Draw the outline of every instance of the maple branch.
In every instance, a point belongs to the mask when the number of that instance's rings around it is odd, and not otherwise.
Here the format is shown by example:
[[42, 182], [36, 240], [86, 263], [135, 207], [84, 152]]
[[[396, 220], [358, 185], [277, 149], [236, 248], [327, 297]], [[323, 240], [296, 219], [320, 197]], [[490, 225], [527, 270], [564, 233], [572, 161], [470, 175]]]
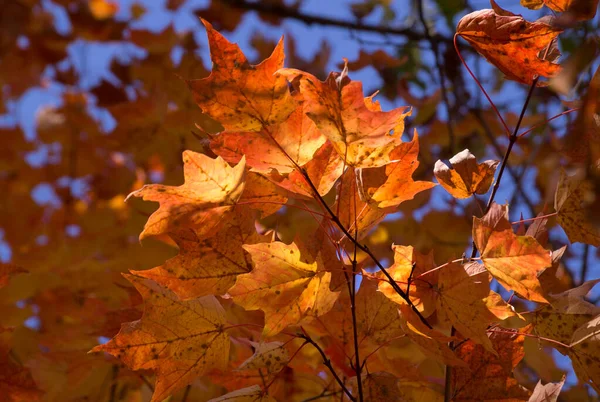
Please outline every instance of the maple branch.
[[[428, 40], [427, 36], [410, 28], [396, 28], [377, 25], [366, 24], [359, 22], [353, 22], [337, 19], [306, 14], [291, 7], [270, 2], [251, 2], [244, 0], [221, 0], [221, 2], [234, 8], [253, 11], [282, 18], [294, 19], [303, 22], [308, 25], [322, 25], [342, 28], [359, 31], [378, 33], [384, 35], [396, 35], [403, 36], [407, 39], [413, 41]], [[451, 43], [451, 39], [441, 35], [431, 35], [431, 39], [437, 42], [442, 42]]]
[[[352, 261], [352, 282], [348, 284], [350, 296], [353, 331], [355, 358], [354, 367], [357, 379], [357, 384], [359, 400], [360, 402], [364, 401], [361, 376], [362, 368], [360, 361], [358, 335], [358, 328], [356, 314], [356, 287], [357, 265], [357, 247], [355, 242], [354, 244], [354, 251]], [[354, 201], [355, 238], [358, 236], [358, 229], [356, 221], [357, 216], [356, 213], [356, 197], [351, 197]], [[354, 185], [356, 185], [355, 181]]]
[[309, 178], [308, 174], [304, 168], [299, 167], [300, 171], [318, 199], [331, 217], [331, 219], [347, 238], [356, 245], [356, 247], [368, 255], [371, 259], [386, 277], [394, 290], [401, 298], [405, 300], [422, 322], [425, 325], [430, 329], [432, 329], [432, 327], [412, 302], [409, 297], [398, 285], [382, 264], [367, 246], [360, 243], [356, 238], [352, 236], [342, 223], [338, 217], [331, 209], [324, 199], [319, 193], [316, 187]]
[[[517, 141], [519, 137], [518, 132], [533, 93], [540, 76], [536, 76], [533, 81], [530, 87], [516, 125], [512, 133], [509, 137], [509, 143], [503, 158], [498, 175], [497, 179], [493, 187], [484, 212], [484, 215], [488, 213], [491, 207], [497, 192], [499, 188], [502, 177], [514, 145]], [[473, 240], [473, 246], [471, 255], [471, 259], [475, 257], [478, 251], [475, 243]]]
[[544, 219], [552, 217], [558, 215], [558, 212], [553, 212], [555, 213], [552, 213], [535, 217], [534, 218], [524, 219], [517, 221], [511, 222], [512, 225], [514, 225], [526, 222]]
[[352, 402], [356, 402], [356, 399], [351, 393], [348, 389], [335, 371], [331, 362], [323, 350], [308, 334], [301, 326], [302, 334], [298, 334], [298, 337], [304, 339], [308, 343], [312, 345], [318, 351], [321, 356], [323, 360], [323, 364], [327, 367], [334, 377], [344, 392], [349, 398]]

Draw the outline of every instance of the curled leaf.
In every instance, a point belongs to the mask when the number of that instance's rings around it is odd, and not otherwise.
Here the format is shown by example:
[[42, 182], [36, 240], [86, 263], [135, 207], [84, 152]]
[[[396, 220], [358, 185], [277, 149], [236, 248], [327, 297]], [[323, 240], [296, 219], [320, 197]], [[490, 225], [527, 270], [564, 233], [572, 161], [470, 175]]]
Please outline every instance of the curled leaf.
[[434, 174], [439, 183], [455, 198], [467, 198], [475, 194], [485, 194], [489, 189], [493, 181], [496, 168], [499, 162], [490, 160], [478, 164], [475, 156], [466, 149], [450, 158], [451, 168], [440, 160], [437, 161], [434, 168]]
[[[526, 84], [531, 85], [535, 76], [552, 77], [560, 71], [559, 65], [545, 59], [547, 51], [553, 40], [557, 37], [561, 30], [541, 20], [530, 22], [519, 16], [502, 9], [492, 0], [493, 9], [486, 9], [473, 12], [467, 15], [460, 20], [457, 27], [457, 33], [465, 39], [483, 56], [505, 74], [507, 78]], [[544, 85], [540, 81], [537, 86]]]

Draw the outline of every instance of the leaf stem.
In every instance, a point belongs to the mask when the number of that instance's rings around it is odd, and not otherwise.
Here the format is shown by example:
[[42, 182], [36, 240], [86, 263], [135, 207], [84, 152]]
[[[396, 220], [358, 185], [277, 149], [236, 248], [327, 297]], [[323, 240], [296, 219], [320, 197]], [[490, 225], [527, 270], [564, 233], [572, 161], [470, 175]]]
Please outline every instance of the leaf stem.
[[[509, 137], [509, 143], [503, 158], [498, 175], [493, 187], [484, 212], [484, 215], [488, 213], [492, 205], [501, 182], [502, 177], [512, 150], [519, 137], [518, 132], [533, 93], [540, 76], [536, 76], [533, 81], [530, 87], [513, 133]], [[472, 249], [471, 258], [475, 258], [478, 250], [474, 240]]]
[[[354, 249], [352, 261], [352, 277], [351, 286], [349, 283], [349, 289], [351, 305], [351, 309], [353, 332], [355, 356], [354, 367], [357, 379], [358, 398], [360, 402], [364, 402], [361, 373], [362, 371], [362, 366], [360, 360], [359, 352], [358, 329], [356, 314], [356, 287], [357, 265], [357, 247], [355, 242], [354, 245]], [[355, 238], [358, 236], [357, 232], [358, 230], [356, 222], [356, 198], [352, 197], [353, 200], [355, 224]], [[353, 185], [357, 185], [355, 181]]]
[[520, 221], [511, 222], [512, 225], [514, 225], [526, 222], [544, 219], [552, 217], [557, 215], [559, 213], [555, 212], [553, 213], [552, 213], [531, 218], [519, 220]]

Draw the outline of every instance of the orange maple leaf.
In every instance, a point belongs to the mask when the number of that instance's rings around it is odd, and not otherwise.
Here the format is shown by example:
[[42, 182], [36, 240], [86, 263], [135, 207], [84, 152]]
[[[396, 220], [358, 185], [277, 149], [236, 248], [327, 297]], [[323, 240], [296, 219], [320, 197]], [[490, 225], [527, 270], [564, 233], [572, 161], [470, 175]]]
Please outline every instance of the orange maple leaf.
[[[387, 269], [387, 271], [404, 292], [407, 292], [409, 277], [411, 281], [409, 292], [409, 297], [412, 302], [422, 314], [426, 317], [432, 314], [435, 309], [437, 295], [435, 287], [437, 285], [439, 272], [435, 271], [421, 278], [420, 275], [434, 268], [435, 266], [432, 252], [426, 255], [420, 253], [411, 246], [392, 245], [394, 253], [394, 264]], [[382, 280], [379, 284], [378, 288], [388, 298], [399, 304], [408, 304], [392, 287], [389, 282]], [[383, 274], [378, 274], [379, 278], [384, 278]]]
[[523, 345], [525, 338], [525, 334], [529, 333], [531, 326], [522, 329], [518, 332], [492, 332], [490, 339], [492, 345], [497, 354], [488, 351], [470, 339], [463, 343], [456, 349], [456, 354], [467, 363], [468, 367], [458, 367], [453, 369], [451, 375], [452, 392], [451, 401], [527, 401], [531, 392], [519, 385], [511, 372], [524, 357], [524, 350]]
[[487, 333], [487, 328], [491, 323], [517, 315], [513, 308], [509, 305], [496, 293], [490, 290], [489, 283], [490, 279], [488, 271], [476, 269], [480, 264], [471, 263], [471, 272], [459, 263], [452, 263], [440, 270], [438, 288], [439, 294], [437, 301], [437, 310], [442, 319], [449, 321], [462, 335], [484, 346], [486, 350], [496, 354]]
[[[525, 20], [522, 16], [514, 14], [500, 8], [495, 2], [491, 0], [493, 9], [486, 9], [473, 12], [467, 15], [460, 20], [457, 27], [457, 33], [469, 42], [476, 50], [505, 74], [507, 78], [526, 84], [531, 85], [535, 76], [552, 77], [560, 71], [559, 65], [545, 59], [549, 46], [562, 30], [558, 29], [541, 20], [532, 23]], [[541, 81], [537, 86], [544, 85]]]
[[350, 80], [345, 73], [339, 74], [331, 73], [325, 81], [320, 81], [312, 75], [302, 71], [293, 69], [283, 69], [278, 72], [279, 76], [288, 78], [294, 84], [299, 86], [300, 93], [307, 104], [305, 109], [318, 128], [332, 143], [338, 153], [345, 161], [347, 165], [358, 168], [382, 166], [394, 161], [390, 154], [395, 147], [401, 143], [405, 117], [411, 114], [411, 110], [405, 107], [401, 107], [388, 112], [384, 112], [373, 106], [370, 98], [365, 101], [363, 94], [362, 83]]
[[184, 227], [191, 227], [196, 229], [203, 235], [210, 231], [221, 220], [223, 215], [240, 197], [244, 189], [245, 181], [245, 159], [242, 159], [238, 165], [232, 168], [221, 158], [212, 159], [206, 155], [186, 150], [183, 154], [185, 183], [177, 187], [155, 184], [147, 185], [129, 195], [127, 199], [131, 197], [141, 197], [146, 200], [159, 202], [160, 206], [149, 218], [141, 234], [140, 239], [153, 235], [176, 231]]
[[452, 169], [440, 160], [437, 161], [434, 168], [434, 174], [439, 183], [455, 198], [466, 198], [470, 197], [474, 194], [485, 194], [489, 189], [493, 181], [496, 168], [499, 162], [490, 160], [478, 164], [474, 155], [467, 149], [450, 158]]
[[271, 56], [258, 65], [251, 66], [238, 46], [230, 42], [213, 28], [211, 24], [202, 19], [207, 31], [213, 65], [213, 69], [209, 77], [203, 79], [191, 80], [186, 81], [193, 94], [195, 100], [202, 111], [221, 123], [226, 130], [235, 131], [258, 131], [267, 126], [281, 123], [295, 110], [298, 104], [291, 95], [285, 77], [273, 73], [282, 68], [284, 59], [283, 40], [279, 41]]
[[302, 256], [298, 246], [294, 243], [287, 245], [281, 242], [275, 242], [250, 245], [244, 245], [244, 249], [251, 254], [254, 267], [252, 272], [238, 276], [235, 284], [228, 292], [236, 303], [248, 310], [262, 310], [265, 314], [265, 325], [262, 336], [274, 336], [290, 325], [297, 325], [303, 322], [308, 322], [313, 318], [328, 313], [340, 292], [330, 292], [331, 273], [323, 271], [318, 265], [318, 260], [310, 262], [307, 256]]
[[[506, 219], [499, 205], [494, 204], [484, 219], [474, 218], [473, 231], [473, 238], [481, 254], [481, 258], [487, 270], [506, 288], [513, 290], [526, 299], [539, 302], [548, 303], [543, 294], [543, 290], [537, 275], [551, 265], [551, 253], [540, 245], [535, 238], [528, 236], [519, 236], [515, 235], [510, 224]], [[486, 224], [492, 221], [492, 216], [497, 218], [495, 227], [491, 228]]]
[[600, 233], [587, 219], [582, 204], [586, 198], [593, 196], [594, 192], [591, 183], [584, 181], [577, 181], [567, 175], [565, 171], [561, 169], [560, 176], [555, 195], [555, 202], [554, 206], [557, 213], [557, 219], [559, 224], [564, 230], [571, 242], [580, 242], [590, 244], [597, 247], [600, 246]]
[[195, 378], [216, 369], [226, 369], [229, 358], [229, 336], [224, 332], [225, 318], [225, 311], [214, 296], [206, 296], [183, 302], [173, 293], [150, 280], [132, 275], [123, 274], [133, 284], [145, 299], [144, 314], [140, 320], [123, 324], [119, 333], [107, 343], [93, 348], [92, 352], [104, 351], [117, 357], [132, 370], [148, 369], [154, 371], [157, 376], [152, 402], [161, 401], [169, 395], [191, 383]]
[[165, 264], [145, 271], [131, 271], [135, 275], [146, 278], [151, 279], [174, 292], [179, 297], [184, 300], [209, 295], [222, 295], [235, 283], [236, 276], [250, 272], [252, 268], [250, 256], [241, 247], [245, 244], [252, 244], [268, 241], [268, 236], [262, 236], [256, 233], [254, 216], [247, 210], [239, 207], [223, 219], [214, 235], [209, 237], [201, 236], [194, 229], [182, 230], [170, 235], [179, 247], [179, 254], [165, 262]]

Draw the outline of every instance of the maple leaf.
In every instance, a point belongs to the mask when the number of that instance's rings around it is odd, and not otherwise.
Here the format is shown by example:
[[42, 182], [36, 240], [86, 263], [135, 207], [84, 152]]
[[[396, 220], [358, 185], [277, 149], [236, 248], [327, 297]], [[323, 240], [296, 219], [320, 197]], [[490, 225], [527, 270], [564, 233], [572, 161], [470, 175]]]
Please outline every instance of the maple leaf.
[[212, 159], [206, 155], [186, 150], [183, 154], [185, 183], [177, 187], [155, 184], [147, 185], [129, 195], [127, 199], [131, 197], [141, 197], [146, 200], [159, 202], [160, 206], [149, 218], [141, 234], [140, 239], [150, 236], [175, 231], [184, 227], [191, 227], [199, 230], [203, 235], [210, 231], [222, 218], [223, 214], [239, 199], [244, 189], [245, 181], [245, 161], [243, 157], [238, 165], [232, 168], [221, 158]]
[[562, 380], [557, 383], [548, 383], [543, 386], [541, 380], [539, 380], [528, 402], [557, 402], [561, 390], [563, 386], [566, 379], [566, 376], [563, 375]]
[[399, 309], [401, 313], [401, 318], [400, 323], [402, 328], [406, 334], [419, 348], [424, 354], [445, 364], [451, 366], [466, 366], [466, 363], [456, 356], [454, 352], [447, 345], [453, 338], [449, 337], [434, 329], [430, 329], [424, 325], [414, 311], [407, 305], [400, 305]]
[[474, 155], [467, 149], [450, 158], [452, 169], [440, 160], [437, 161], [434, 168], [434, 174], [439, 183], [455, 198], [468, 198], [475, 194], [485, 194], [489, 189], [493, 181], [496, 168], [499, 162], [490, 160], [478, 164]]
[[[431, 269], [435, 268], [432, 251], [426, 255], [420, 253], [411, 246], [392, 245], [394, 253], [394, 264], [386, 269], [389, 274], [402, 290], [406, 293], [408, 286], [409, 277], [411, 281], [409, 292], [409, 297], [414, 306], [426, 317], [432, 314], [435, 309], [437, 294], [435, 287], [438, 281], [438, 276], [439, 272], [435, 271], [420, 278], [418, 277]], [[386, 297], [398, 304], [407, 304], [406, 300], [399, 296], [397, 292], [393, 289], [389, 282], [382, 280], [379, 284], [378, 288]], [[383, 279], [385, 278], [381, 272], [378, 276]]]
[[[400, 402], [406, 400], [401, 397], [399, 383], [399, 378], [387, 372], [378, 372], [374, 373], [369, 373], [362, 378], [362, 389], [364, 400], [375, 402]], [[349, 385], [354, 395], [358, 395], [358, 384], [357, 377], [352, 377], [349, 381]]]
[[[470, 275], [460, 263], [452, 263], [440, 270], [438, 284], [439, 297], [437, 299], [437, 310], [443, 319], [447, 320], [464, 336], [484, 346], [486, 350], [496, 354], [487, 333], [488, 325], [501, 319], [517, 315], [512, 307], [503, 301], [499, 295], [491, 291], [489, 285], [489, 275], [487, 271], [483, 270]], [[477, 264], [472, 264], [477, 272]]]
[[590, 244], [597, 247], [600, 246], [600, 233], [587, 220], [582, 205], [587, 196], [593, 194], [592, 186], [588, 183], [584, 181], [576, 181], [569, 177], [564, 170], [561, 170], [559, 181], [556, 191], [554, 208], [557, 212], [557, 219], [559, 224], [565, 231], [568, 237], [571, 242], [580, 242]]
[[467, 363], [469, 367], [457, 367], [452, 370], [451, 375], [452, 392], [451, 401], [527, 401], [531, 392], [519, 385], [511, 372], [524, 357], [524, 350], [523, 346], [525, 334], [529, 332], [530, 327], [526, 327], [517, 332], [508, 333], [492, 331], [490, 339], [494, 350], [498, 352], [497, 354], [489, 352], [481, 345], [469, 340], [461, 344], [456, 350], [456, 354]]
[[211, 399], [206, 402], [276, 402], [276, 400], [263, 391], [260, 386], [254, 384], [253, 386], [233, 391], [224, 395], [220, 397]]
[[384, 112], [374, 107], [369, 107], [363, 96], [362, 84], [357, 81], [350, 81], [345, 73], [340, 74], [331, 73], [325, 81], [320, 81], [312, 75], [299, 70], [291, 69], [283, 69], [278, 72], [280, 76], [288, 78], [293, 83], [298, 83], [300, 92], [307, 104], [305, 108], [308, 115], [315, 123], [318, 128], [332, 143], [335, 149], [347, 165], [358, 168], [383, 166], [393, 161], [390, 154], [395, 147], [401, 143], [405, 117], [411, 114], [411, 110], [404, 107], [398, 108], [388, 112]]
[[[321, 196], [327, 194], [342, 174], [344, 169], [344, 163], [332, 146], [331, 142], [327, 141], [314, 155], [312, 159], [303, 168]], [[295, 193], [310, 197], [314, 197], [314, 191], [301, 172], [294, 170], [286, 177], [280, 175], [272, 171], [268, 178], [285, 189]]]
[[295, 169], [296, 165], [303, 166], [312, 160], [314, 154], [327, 140], [316, 127], [314, 122], [307, 116], [302, 107], [297, 107], [287, 119], [276, 126], [265, 128], [259, 132], [225, 132], [218, 135], [212, 140], [210, 145], [212, 150], [229, 162], [237, 164], [245, 154], [247, 164], [254, 171], [261, 173], [269, 173], [273, 168], [282, 174], [289, 173]]
[[213, 28], [206, 20], [202, 20], [207, 32], [213, 66], [210, 76], [206, 78], [186, 81], [193, 94], [195, 100], [202, 111], [221, 123], [227, 131], [258, 131], [264, 127], [284, 121], [297, 108], [297, 103], [290, 93], [285, 77], [273, 73], [282, 68], [284, 59], [283, 39], [279, 41], [271, 56], [258, 65], [250, 65], [246, 58], [237, 45], [231, 43]]
[[194, 229], [182, 230], [170, 235], [179, 247], [179, 254], [158, 267], [144, 271], [131, 271], [135, 275], [150, 279], [169, 289], [183, 300], [209, 295], [218, 295], [226, 293], [229, 288], [234, 285], [237, 275], [248, 273], [252, 268], [250, 255], [241, 247], [245, 244], [253, 244], [267, 241], [269, 236], [262, 236], [256, 233], [254, 216], [246, 209], [238, 207], [220, 223], [215, 235], [208, 237], [201, 236]]
[[[411, 142], [401, 144], [391, 151], [390, 158], [395, 161], [379, 169], [361, 169], [358, 178], [362, 185], [364, 197], [368, 200], [374, 200], [379, 208], [385, 208], [399, 205], [403, 202], [413, 199], [415, 195], [423, 191], [433, 188], [436, 184], [431, 182], [421, 181], [413, 181], [412, 176], [420, 164], [417, 160], [419, 150], [419, 144], [417, 131], [415, 130], [413, 138]], [[378, 183], [376, 177], [385, 172], [385, 180], [383, 184], [372, 187], [372, 182]]]
[[244, 191], [238, 201], [238, 205], [245, 205], [252, 209], [259, 211], [263, 218], [272, 214], [280, 210], [286, 203], [288, 198], [276, 185], [265, 177], [257, 173], [249, 172], [246, 175], [246, 181]]
[[244, 245], [244, 249], [251, 255], [254, 268], [250, 273], [238, 276], [235, 284], [228, 292], [236, 303], [248, 310], [262, 310], [265, 314], [265, 326], [262, 335], [266, 337], [276, 335], [289, 325], [297, 325], [329, 312], [340, 292], [330, 292], [329, 287], [332, 273], [323, 271], [316, 261], [310, 262], [306, 256], [302, 257], [298, 247], [294, 242], [290, 245], [280, 242], [249, 245]]
[[571, 18], [578, 20], [583, 20], [592, 19], [595, 17], [598, 6], [598, 0], [521, 0], [521, 5], [530, 9], [538, 9], [545, 5], [553, 11], [562, 12], [568, 12]]
[[[457, 27], [457, 34], [463, 37], [482, 55], [505, 74], [510, 79], [526, 84], [531, 85], [535, 76], [552, 77], [560, 71], [559, 65], [545, 59], [546, 53], [549, 46], [562, 30], [558, 29], [541, 20], [532, 23], [525, 20], [522, 16], [514, 14], [500, 8], [495, 2], [491, 0], [493, 9], [486, 9], [473, 12], [467, 15], [460, 20]], [[544, 83], [538, 82], [538, 86]]]
[[500, 206], [493, 204], [488, 215], [496, 219], [496, 226], [494, 230], [485, 224], [491, 221], [489, 217], [484, 219], [474, 218], [473, 233], [473, 238], [481, 254], [481, 258], [486, 268], [505, 288], [513, 290], [523, 297], [529, 300], [546, 303], [548, 302], [543, 295], [543, 290], [538, 278], [538, 274], [551, 265], [551, 253], [543, 248], [533, 237], [515, 235]]
[[214, 296], [206, 296], [183, 302], [173, 293], [150, 280], [132, 275], [124, 274], [127, 279], [132, 282], [145, 300], [144, 314], [140, 320], [123, 324], [119, 333], [107, 343], [93, 348], [92, 352], [104, 351], [117, 357], [132, 370], [153, 370], [157, 376], [152, 402], [161, 401], [169, 395], [191, 383], [195, 378], [215, 369], [226, 368], [229, 357], [229, 336], [224, 332], [225, 318], [225, 311]]
[[575, 330], [572, 336], [570, 344], [569, 355], [572, 361], [574, 370], [580, 379], [590, 384], [600, 394], [600, 316], [595, 317]]
[[252, 369], [264, 369], [268, 375], [275, 374], [282, 370], [287, 364], [289, 360], [289, 353], [282, 342], [265, 342], [261, 343], [251, 342], [251, 344], [255, 349], [254, 354], [240, 365], [239, 370]]

